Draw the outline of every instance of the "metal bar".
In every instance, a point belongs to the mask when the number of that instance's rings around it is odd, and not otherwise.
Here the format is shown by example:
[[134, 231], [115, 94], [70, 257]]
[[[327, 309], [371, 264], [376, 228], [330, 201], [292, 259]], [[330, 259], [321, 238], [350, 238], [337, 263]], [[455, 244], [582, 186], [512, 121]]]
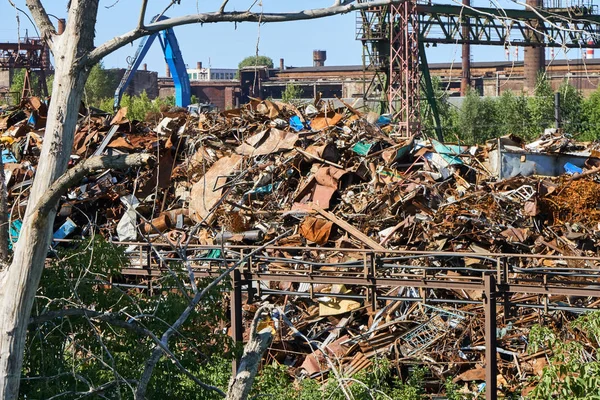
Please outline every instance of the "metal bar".
[[484, 292], [485, 298], [484, 302], [485, 322], [485, 361], [486, 391], [486, 400], [497, 400], [497, 354], [496, 350], [497, 346], [496, 327], [496, 283], [493, 275], [489, 274], [484, 277], [485, 287]]
[[[239, 270], [237, 269], [231, 273], [231, 283], [232, 287], [230, 303], [231, 327], [231, 334], [234, 345], [239, 343], [243, 343], [243, 330], [242, 307], [241, 275]], [[235, 376], [237, 372], [239, 360], [238, 358], [233, 358], [232, 363], [232, 368], [233, 376]]]

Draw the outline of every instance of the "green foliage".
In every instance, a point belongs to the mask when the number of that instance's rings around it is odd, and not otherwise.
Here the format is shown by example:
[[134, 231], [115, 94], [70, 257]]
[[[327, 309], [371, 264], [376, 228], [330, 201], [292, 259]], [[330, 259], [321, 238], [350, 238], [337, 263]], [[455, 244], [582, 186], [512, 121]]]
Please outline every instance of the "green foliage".
[[[189, 304], [173, 276], [169, 275], [160, 279], [163, 289], [150, 294], [146, 290], [121, 288], [108, 284], [109, 279], [118, 283], [120, 269], [127, 265], [128, 259], [120, 248], [97, 237], [90, 242], [82, 243], [71, 250], [60, 252], [56, 263], [44, 270], [31, 318], [40, 321], [30, 326], [26, 347], [21, 390], [21, 397], [36, 399], [48, 398], [66, 392], [87, 392], [93, 386], [110, 385], [103, 393], [85, 397], [133, 399], [133, 386], [123, 382], [139, 379], [146, 361], [150, 355], [154, 342], [143, 330], [152, 331], [158, 338]], [[170, 342], [170, 348], [181, 364], [195, 376], [208, 383], [225, 389], [230, 376], [232, 351], [230, 338], [216, 329], [221, 321], [227, 318], [226, 309], [222, 304], [221, 288], [215, 288], [191, 314], [187, 322]], [[149, 385], [148, 398], [215, 399], [215, 394], [201, 389], [179, 370], [170, 359], [164, 357], [158, 364]], [[87, 318], [79, 310], [89, 310], [102, 314], [104, 318]], [[170, 265], [183, 280], [186, 274], [182, 266]], [[60, 398], [78, 398], [82, 396], [72, 394]]]
[[476, 395], [474, 395], [471, 393], [463, 393], [459, 392], [459, 388], [457, 384], [453, 383], [452, 378], [448, 377], [444, 385], [446, 393], [446, 400], [469, 400], [474, 399]]
[[498, 112], [497, 102], [493, 99], [480, 97], [474, 90], [470, 90], [465, 97], [459, 114], [458, 121], [459, 139], [467, 144], [482, 143], [492, 138], [499, 136], [500, 116]]
[[[10, 87], [11, 97], [12, 102], [16, 104], [20, 102], [24, 84], [25, 76], [25, 69], [17, 69], [12, 78], [12, 82]], [[33, 95], [38, 96], [42, 96], [39, 85], [39, 75], [36, 73], [31, 73], [30, 78], [31, 82], [30, 82]], [[50, 95], [52, 88], [53, 78], [52, 74], [46, 78], [46, 83], [48, 88], [48, 92]]]
[[102, 62], [94, 65], [91, 70], [85, 85], [84, 98], [85, 103], [91, 106], [98, 107], [102, 100], [113, 96], [116, 88], [119, 83], [119, 78], [113, 71], [104, 69]]
[[376, 359], [371, 367], [351, 377], [342, 377], [338, 380], [333, 374], [329, 375], [328, 383], [321, 387], [316, 380], [302, 379], [294, 385], [288, 374], [285, 366], [279, 365], [270, 365], [265, 367], [257, 377], [252, 391], [251, 398], [271, 398], [281, 400], [320, 400], [324, 399], [337, 400], [343, 400], [347, 398], [341, 388], [341, 382], [354, 400], [360, 400], [419, 400], [426, 399], [423, 387], [425, 369], [416, 368], [405, 383], [392, 376], [391, 363], [386, 359]]
[[502, 135], [512, 134], [523, 137], [528, 135], [530, 128], [530, 122], [527, 98], [523, 92], [517, 95], [510, 91], [504, 91], [497, 102], [500, 126], [499, 129], [499, 134]]
[[[158, 98], [150, 100], [145, 91], [138, 96], [123, 95], [120, 105], [122, 107], [127, 107], [127, 118], [131, 120], [136, 120], [141, 121], [146, 119], [148, 113], [160, 113], [164, 107], [169, 108], [173, 107], [175, 102], [174, 97]], [[112, 113], [113, 111], [114, 98], [105, 98], [99, 102], [97, 107], [105, 112]]]
[[272, 59], [270, 57], [262, 55], [257, 56], [250, 56], [243, 59], [238, 65], [238, 70], [244, 67], [253, 66], [266, 66], [269, 68], [273, 68], [274, 64]]
[[551, 349], [552, 353], [548, 366], [544, 368], [541, 377], [535, 379], [536, 383], [535, 389], [529, 394], [528, 399], [546, 399], [550, 398], [562, 400], [573, 399], [600, 399], [600, 362], [598, 357], [600, 353], [599, 345], [600, 331], [600, 312], [593, 312], [581, 316], [570, 325], [594, 344], [592, 348], [583, 344], [588, 341], [582, 341], [572, 337], [571, 340], [565, 340], [547, 327], [536, 325], [530, 330], [528, 352], [534, 353], [544, 349]]
[[[554, 127], [554, 95], [548, 80], [541, 74], [533, 96], [527, 98], [524, 93], [516, 94], [510, 91], [503, 92], [498, 99], [479, 97], [474, 91], [470, 91], [465, 98], [459, 111], [454, 116], [454, 120], [447, 118], [453, 114], [447, 111], [441, 112], [446, 139], [450, 141], [457, 141], [469, 144], [482, 143], [489, 139], [509, 134], [517, 135], [527, 141], [535, 140], [548, 128]], [[600, 88], [586, 100], [577, 89], [565, 81], [559, 89], [560, 99], [561, 128], [567, 133], [579, 140], [595, 140], [600, 138]]]
[[582, 114], [583, 102], [583, 95], [572, 85], [570, 85], [565, 79], [558, 90], [560, 97], [560, 113], [561, 121], [560, 125], [566, 133], [576, 134], [582, 132], [583, 118]]
[[583, 102], [582, 110], [583, 124], [582, 131], [578, 138], [581, 140], [595, 140], [600, 138], [600, 86]]
[[[458, 115], [458, 110], [448, 102], [448, 92], [442, 88], [441, 78], [432, 75], [431, 79], [434, 93], [433, 93], [436, 103], [444, 137], [446, 141], [456, 141], [458, 131], [457, 127]], [[429, 135], [433, 137], [436, 135], [435, 124], [430, 104], [428, 102], [422, 106], [423, 116], [423, 130]], [[422, 98], [427, 98], [426, 93], [422, 93]]]
[[292, 83], [287, 83], [286, 88], [282, 93], [282, 101], [286, 103], [292, 103], [297, 100], [301, 98], [302, 94], [302, 88], [299, 86]]
[[554, 124], [554, 94], [549, 82], [544, 75], [540, 73], [535, 87], [534, 96], [529, 98], [529, 102], [528, 107], [531, 121], [530, 125], [531, 129], [528, 133], [528, 138], [532, 139], [540, 135], [546, 128], [551, 128]]

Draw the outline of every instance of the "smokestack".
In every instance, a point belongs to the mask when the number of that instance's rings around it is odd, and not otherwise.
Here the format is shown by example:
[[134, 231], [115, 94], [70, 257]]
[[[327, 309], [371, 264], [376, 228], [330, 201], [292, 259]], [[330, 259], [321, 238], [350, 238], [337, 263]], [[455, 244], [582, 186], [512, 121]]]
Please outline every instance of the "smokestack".
[[280, 58], [280, 68], [279, 68], [282, 72], [285, 69], [284, 60], [283, 58]]
[[146, 71], [147, 71], [147, 63], [144, 63], [143, 66], [143, 70]]
[[166, 76], [167, 78], [171, 78], [171, 74], [170, 69], [168, 64], [166, 64]]
[[[525, 33], [528, 37], [531, 43], [540, 43], [537, 46], [524, 48], [524, 61], [525, 91], [533, 95], [536, 86], [538, 74], [545, 70], [545, 58], [544, 35], [535, 31], [538, 23], [533, 23], [531, 29], [527, 29]], [[526, 0], [526, 5], [536, 8], [543, 7], [543, 0]]]
[[57, 34], [60, 35], [65, 31], [66, 24], [66, 20], [64, 19], [58, 19], [57, 28]]
[[314, 50], [313, 53], [313, 65], [316, 67], [323, 67], [325, 63], [326, 59], [326, 51], [322, 50]]
[[[469, 43], [464, 43], [462, 46], [462, 67], [461, 90], [461, 96], [466, 96], [471, 84], [471, 80], [470, 67], [471, 69], [470, 60], [471, 52]], [[463, 38], [469, 38], [470, 29], [468, 23], [464, 23], [462, 29]], [[463, 0], [463, 5], [468, 9], [471, 4], [471, 0]]]
[[202, 62], [198, 61], [197, 64], [197, 69], [202, 69]]

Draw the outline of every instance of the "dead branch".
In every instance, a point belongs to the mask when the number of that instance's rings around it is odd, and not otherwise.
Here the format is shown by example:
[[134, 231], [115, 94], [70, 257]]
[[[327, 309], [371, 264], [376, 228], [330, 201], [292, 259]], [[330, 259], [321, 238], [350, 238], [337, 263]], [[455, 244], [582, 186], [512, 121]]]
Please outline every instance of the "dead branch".
[[150, 337], [162, 350], [182, 372], [199, 386], [207, 390], [211, 390], [217, 392], [221, 397], [225, 397], [225, 393], [215, 386], [209, 385], [201, 381], [187, 370], [170, 350], [162, 344], [159, 338], [151, 331], [139, 325], [135, 319], [130, 322], [122, 320], [118, 314], [110, 313], [105, 313], [87, 309], [79, 308], [66, 309], [47, 312], [39, 316], [30, 318], [29, 325], [40, 325], [53, 320], [72, 316], [79, 317], [84, 317], [89, 320], [93, 320], [105, 322], [111, 325], [129, 330], [140, 335]]
[[154, 22], [141, 29], [136, 29], [115, 37], [97, 47], [86, 56], [82, 57], [82, 63], [89, 66], [93, 65], [107, 55], [141, 37], [170, 28], [188, 24], [226, 22], [256, 22], [265, 23], [282, 22], [317, 19], [377, 6], [383, 6], [401, 2], [405, 0], [377, 0], [366, 2], [359, 2], [355, 0], [341, 2], [325, 8], [310, 9], [294, 12], [272, 13], [257, 13], [249, 11], [237, 12], [217, 12], [193, 14]]
[[54, 311], [50, 311], [35, 317], [31, 317], [29, 321], [29, 325], [40, 325], [53, 320], [73, 316], [79, 316], [109, 323], [112, 325], [127, 329], [144, 336], [152, 336], [152, 332], [140, 326], [136, 323], [130, 323], [119, 318], [118, 314], [110, 313], [105, 313], [87, 309], [77, 308], [70, 308]]
[[270, 326], [259, 331], [257, 326], [266, 319], [270, 317], [270, 314], [274, 307], [271, 305], [263, 305], [256, 313], [252, 323], [249, 340], [244, 348], [244, 352], [237, 372], [230, 382], [226, 399], [229, 400], [246, 400], [249, 394], [261, 360], [264, 353], [270, 345], [273, 338], [274, 329]]
[[225, 11], [225, 8], [228, 3], [229, 0], [223, 0], [223, 2], [219, 9], [218, 13], [221, 14]]
[[139, 18], [138, 22], [137, 29], [143, 29], [144, 27], [144, 23], [146, 12], [148, 0], [142, 0], [142, 4], [141, 6]]
[[26, 4], [31, 13], [33, 19], [40, 30], [40, 35], [46, 42], [52, 51], [53, 43], [53, 38], [56, 34], [56, 30], [51, 21], [45, 9], [40, 0], [26, 0]]
[[82, 178], [98, 170], [111, 169], [121, 170], [133, 167], [139, 167], [153, 163], [155, 159], [153, 155], [137, 153], [139, 154], [111, 156], [100, 156], [92, 157], [82, 162], [69, 170], [53, 183], [47, 191], [45, 195], [40, 199], [36, 207], [30, 213], [39, 213], [44, 216], [57, 204], [61, 196], [71, 187], [81, 181]]
[[215, 279], [201, 291], [197, 292], [191, 302], [181, 314], [177, 320], [165, 332], [162, 337], [161, 342], [162, 346], [157, 345], [153, 351], [144, 368], [136, 393], [135, 398], [139, 400], [145, 399], [146, 390], [154, 369], [162, 354], [164, 347], [168, 348], [168, 340], [179, 328], [184, 323], [203, 297], [213, 288], [229, 275], [242, 264], [246, 263], [249, 258], [266, 247], [289, 235], [293, 230], [287, 230], [287, 231], [261, 246], [250, 252], [234, 264]]

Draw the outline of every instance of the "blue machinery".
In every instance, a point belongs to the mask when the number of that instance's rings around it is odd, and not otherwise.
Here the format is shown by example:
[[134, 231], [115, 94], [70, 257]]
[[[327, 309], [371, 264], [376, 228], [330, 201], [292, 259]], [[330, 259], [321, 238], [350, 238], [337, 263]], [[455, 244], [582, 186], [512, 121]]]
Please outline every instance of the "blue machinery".
[[[138, 68], [157, 36], [163, 50], [164, 56], [172, 75], [175, 88], [175, 104], [179, 107], [186, 107], [190, 104], [191, 94], [190, 84], [183, 58], [173, 29], [169, 28], [164, 30], [143, 38], [119, 85], [115, 91], [114, 100], [114, 110], [118, 109], [123, 94], [130, 82], [135, 72]], [[154, 22], [168, 19], [168, 17], [162, 16], [156, 16], [151, 20]]]

